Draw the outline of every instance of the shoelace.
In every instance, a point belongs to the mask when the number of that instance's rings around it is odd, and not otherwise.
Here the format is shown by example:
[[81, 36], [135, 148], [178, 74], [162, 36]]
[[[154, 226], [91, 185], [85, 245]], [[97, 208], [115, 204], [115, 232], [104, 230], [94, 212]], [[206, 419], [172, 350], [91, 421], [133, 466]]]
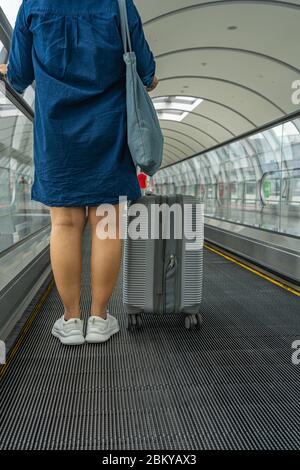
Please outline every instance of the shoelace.
[[[96, 322], [96, 321], [100, 319], [100, 317], [92, 316], [91, 316], [89, 321], [94, 325]], [[108, 313], [106, 317], [104, 320], [107, 320], [108, 318]]]
[[69, 332], [75, 329], [76, 330], [80, 329], [80, 321], [79, 323], [78, 319], [74, 319], [74, 320], [71, 324], [69, 323], [64, 325], [64, 329]]

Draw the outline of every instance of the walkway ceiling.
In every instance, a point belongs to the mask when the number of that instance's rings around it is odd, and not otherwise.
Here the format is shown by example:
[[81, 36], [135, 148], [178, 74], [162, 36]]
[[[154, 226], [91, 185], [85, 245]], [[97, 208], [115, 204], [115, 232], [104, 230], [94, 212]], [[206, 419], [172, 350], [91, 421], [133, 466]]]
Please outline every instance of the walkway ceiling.
[[285, 1], [269, 0], [162, 0], [134, 0], [142, 17], [146, 36], [154, 53], [157, 64], [157, 72], [160, 82], [156, 90], [151, 94], [152, 98], [181, 95], [202, 98], [202, 102], [180, 122], [169, 120], [161, 120], [165, 140], [164, 167], [201, 152], [212, 147], [295, 111], [300, 107], [292, 103], [292, 83], [296, 80], [300, 80], [300, 56], [299, 52], [300, 32], [300, 0]]

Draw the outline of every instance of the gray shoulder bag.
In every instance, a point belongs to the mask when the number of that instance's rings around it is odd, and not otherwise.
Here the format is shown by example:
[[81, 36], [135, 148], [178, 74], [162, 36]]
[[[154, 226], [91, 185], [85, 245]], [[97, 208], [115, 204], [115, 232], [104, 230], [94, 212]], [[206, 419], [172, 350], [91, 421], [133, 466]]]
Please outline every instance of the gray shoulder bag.
[[137, 71], [136, 60], [136, 53], [132, 51], [130, 33], [127, 14], [126, 0], [118, 0], [120, 12], [122, 38], [124, 46], [124, 53], [123, 58], [126, 65], [127, 112], [128, 145], [135, 165], [140, 167], [143, 172], [150, 176], [154, 175], [161, 165], [163, 156], [163, 144], [164, 140], [159, 121], [153, 103], [140, 78]]

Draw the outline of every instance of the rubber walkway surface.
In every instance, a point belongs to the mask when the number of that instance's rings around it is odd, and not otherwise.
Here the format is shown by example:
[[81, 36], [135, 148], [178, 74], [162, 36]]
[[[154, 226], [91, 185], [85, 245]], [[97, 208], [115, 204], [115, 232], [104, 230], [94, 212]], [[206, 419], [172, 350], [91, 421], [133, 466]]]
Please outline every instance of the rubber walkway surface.
[[[185, 331], [183, 318], [173, 316], [161, 317], [144, 316], [142, 331], [130, 333], [126, 329], [127, 319], [122, 309], [121, 296], [121, 278], [111, 303], [109, 311], [119, 319], [121, 332], [103, 345], [64, 346], [50, 334], [53, 323], [64, 312], [56, 288], [52, 289], [0, 383], [0, 449], [156, 449], [172, 449], [185, 450], [207, 449], [300, 448], [299, 421], [300, 366], [292, 365], [292, 342], [300, 337], [300, 299], [213, 253], [206, 251], [204, 299], [202, 309], [204, 324], [201, 331]], [[85, 232], [84, 245], [84, 264], [82, 298], [82, 310], [86, 320], [90, 303], [89, 274], [89, 233]]]

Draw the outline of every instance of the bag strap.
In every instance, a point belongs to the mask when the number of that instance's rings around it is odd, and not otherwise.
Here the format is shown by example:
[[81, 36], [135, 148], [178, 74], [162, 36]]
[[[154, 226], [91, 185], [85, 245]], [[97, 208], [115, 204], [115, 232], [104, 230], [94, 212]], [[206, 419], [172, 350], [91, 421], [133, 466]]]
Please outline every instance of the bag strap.
[[131, 40], [129, 27], [128, 20], [127, 11], [126, 0], [118, 0], [119, 8], [120, 12], [121, 26], [121, 31], [124, 48], [124, 52], [126, 53], [128, 52], [132, 52]]

